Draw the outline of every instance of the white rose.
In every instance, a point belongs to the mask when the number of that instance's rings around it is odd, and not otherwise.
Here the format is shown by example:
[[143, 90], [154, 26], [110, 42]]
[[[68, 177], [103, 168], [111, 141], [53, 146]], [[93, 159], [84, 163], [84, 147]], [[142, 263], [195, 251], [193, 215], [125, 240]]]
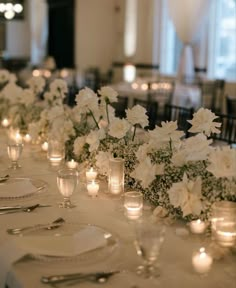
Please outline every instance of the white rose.
[[135, 170], [131, 173], [131, 177], [141, 181], [144, 188], [147, 188], [155, 178], [156, 176], [156, 165], [153, 165], [149, 157], [146, 157], [143, 161], [136, 166]]
[[89, 151], [92, 152], [98, 149], [100, 143], [100, 139], [101, 140], [105, 138], [105, 133], [103, 129], [98, 129], [100, 130], [91, 131], [86, 138], [86, 143], [90, 144]]
[[129, 130], [130, 129], [130, 125], [127, 120], [123, 119], [118, 119], [113, 120], [109, 127], [109, 129], [108, 134], [113, 137], [120, 139], [124, 137]]
[[127, 109], [126, 112], [127, 117], [126, 117], [129, 122], [133, 125], [140, 124], [142, 128], [144, 128], [149, 125], [148, 116], [146, 114], [147, 112], [145, 108], [139, 105], [137, 105], [132, 108], [133, 109]]
[[76, 99], [75, 100], [77, 104], [77, 107], [80, 109], [81, 113], [87, 113], [91, 111], [95, 114], [98, 110], [98, 99], [97, 94], [93, 92], [94, 91], [87, 87], [85, 88], [80, 90], [79, 92], [80, 93], [76, 95]]
[[109, 160], [111, 156], [112, 155], [108, 152], [106, 152], [100, 151], [96, 157], [96, 166], [98, 167], [99, 171], [102, 175], [108, 175], [109, 171]]
[[85, 144], [86, 142], [85, 143], [86, 137], [84, 136], [80, 136], [82, 137], [77, 137], [74, 142], [74, 151], [75, 155], [79, 156], [82, 152]]

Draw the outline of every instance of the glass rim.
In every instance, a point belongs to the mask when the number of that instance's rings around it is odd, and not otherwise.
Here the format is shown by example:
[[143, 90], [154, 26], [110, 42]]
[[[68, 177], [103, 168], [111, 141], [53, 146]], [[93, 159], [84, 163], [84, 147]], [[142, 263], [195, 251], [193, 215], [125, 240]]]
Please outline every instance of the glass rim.
[[124, 196], [128, 196], [132, 197], [143, 196], [142, 192], [138, 191], [128, 191], [124, 193]]
[[66, 174], [77, 174], [75, 175], [79, 176], [79, 172], [76, 170], [72, 168], [70, 168], [64, 167], [66, 168], [62, 168], [57, 171], [57, 175]]
[[109, 160], [109, 161], [120, 162], [124, 162], [124, 159], [120, 157], [115, 157], [117, 158], [112, 157], [114, 158], [111, 157]]

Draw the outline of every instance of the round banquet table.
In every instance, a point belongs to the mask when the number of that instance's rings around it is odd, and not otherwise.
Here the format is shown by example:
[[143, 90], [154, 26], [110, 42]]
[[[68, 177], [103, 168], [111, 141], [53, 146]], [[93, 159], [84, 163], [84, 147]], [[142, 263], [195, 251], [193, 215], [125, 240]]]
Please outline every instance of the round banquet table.
[[[45, 152], [40, 151], [39, 147], [29, 144], [25, 144], [23, 153], [20, 161], [22, 168], [16, 171], [7, 170], [11, 177], [28, 177], [45, 181], [48, 185], [46, 191], [20, 200], [10, 200], [11, 205], [21, 204], [28, 205], [36, 203], [52, 205], [49, 207], [39, 208], [30, 213], [23, 212], [4, 215], [0, 215], [0, 287], [18, 288], [27, 287], [48, 287], [40, 282], [42, 275], [79, 272], [120, 270], [121, 272], [111, 277], [106, 284], [97, 284], [85, 282], [74, 285], [72, 287], [137, 288], [150, 288], [154, 287], [169, 288], [173, 287], [200, 288], [234, 288], [236, 281], [236, 255], [232, 253], [219, 260], [214, 262], [211, 270], [206, 276], [202, 277], [193, 270], [191, 262], [193, 251], [206, 244], [209, 239], [204, 236], [198, 236], [191, 234], [183, 236], [179, 235], [177, 228], [183, 228], [188, 229], [184, 223], [175, 223], [167, 227], [165, 238], [160, 257], [161, 271], [160, 277], [156, 279], [143, 279], [134, 272], [136, 267], [141, 263], [141, 259], [137, 256], [134, 246], [134, 226], [133, 221], [128, 221], [123, 212], [122, 205], [122, 197], [115, 199], [109, 196], [105, 186], [100, 189], [98, 197], [92, 198], [88, 196], [84, 185], [81, 182], [71, 201], [76, 204], [76, 208], [68, 209], [57, 208], [62, 198], [57, 189], [56, 182], [56, 171], [50, 167], [47, 161]], [[60, 216], [68, 222], [88, 223], [102, 227], [114, 235], [117, 240], [117, 245], [110, 255], [96, 259], [86, 262], [74, 260], [68, 261], [43, 261], [39, 259], [23, 258], [9, 264], [9, 259], [17, 253], [17, 249], [14, 245], [12, 239], [19, 236], [8, 235], [5, 230], [11, 227], [18, 227], [40, 223], [45, 223]], [[1, 176], [5, 172], [9, 162], [6, 151], [6, 140], [5, 131], [1, 130], [0, 146], [1, 148], [0, 161]], [[144, 218], [151, 212], [147, 206], [144, 212]], [[0, 206], [6, 205], [5, 201], [0, 200]], [[62, 284], [58, 287], [68, 287]]]

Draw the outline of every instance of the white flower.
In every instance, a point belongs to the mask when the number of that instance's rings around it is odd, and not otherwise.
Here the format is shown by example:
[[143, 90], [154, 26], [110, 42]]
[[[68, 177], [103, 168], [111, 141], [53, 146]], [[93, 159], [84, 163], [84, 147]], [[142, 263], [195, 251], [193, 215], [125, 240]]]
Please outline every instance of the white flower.
[[111, 105], [107, 105], [107, 108], [105, 104], [106, 103], [101, 103], [99, 106], [99, 112], [98, 110], [99, 115], [96, 115], [98, 119], [99, 116], [101, 116], [101, 118], [107, 122], [108, 122], [107, 115], [107, 110], [105, 109], [108, 109], [108, 113], [109, 121], [111, 122], [116, 118], [115, 115], [115, 110]]
[[111, 156], [112, 155], [108, 152], [106, 152], [100, 151], [96, 156], [96, 166], [98, 167], [99, 171], [102, 175], [108, 175], [109, 171], [109, 160]]
[[147, 127], [149, 122], [148, 120], [148, 116], [146, 114], [147, 112], [145, 108], [139, 105], [135, 105], [132, 109], [127, 109], [126, 112], [127, 117], [126, 117], [129, 122], [133, 125], [140, 124], [142, 128]]
[[152, 142], [154, 146], [157, 145], [162, 146], [167, 144], [171, 141], [174, 144], [179, 142], [181, 137], [184, 136], [184, 132], [182, 131], [178, 131], [177, 122], [178, 121], [173, 122], [173, 121], [168, 122], [164, 122], [162, 121], [161, 123], [162, 127], [156, 126], [154, 130], [150, 131], [149, 130], [150, 142]]
[[31, 77], [27, 82], [28, 85], [30, 89], [32, 89], [36, 94], [41, 93], [44, 89], [46, 82], [44, 78], [40, 76], [36, 77]]
[[9, 71], [5, 69], [0, 69], [0, 84], [4, 84], [9, 81], [10, 75]]
[[79, 123], [81, 120], [81, 111], [78, 106], [74, 106], [71, 110], [71, 119], [76, 122]]
[[86, 138], [86, 143], [90, 144], [89, 151], [92, 152], [98, 149], [100, 143], [100, 139], [101, 140], [105, 138], [105, 131], [102, 129], [98, 129], [100, 130], [95, 130], [90, 132]]
[[176, 166], [180, 166], [185, 164], [189, 161], [197, 161], [206, 160], [208, 155], [210, 152], [212, 148], [209, 146], [212, 142], [212, 140], [207, 140], [207, 138], [204, 134], [200, 133], [195, 136], [191, 137], [188, 138], [184, 140], [180, 148], [180, 149], [175, 152], [174, 152], [173, 156], [171, 160], [174, 165]]
[[123, 119], [118, 119], [118, 118], [114, 120], [110, 123], [108, 134], [113, 137], [120, 139], [124, 137], [129, 130], [130, 129], [130, 125], [127, 120]]
[[221, 123], [217, 122], [213, 122], [213, 120], [217, 119], [218, 117], [208, 109], [200, 108], [197, 112], [193, 114], [193, 119], [188, 121], [192, 126], [189, 130], [189, 132], [196, 133], [203, 133], [207, 136], [210, 136], [211, 133], [215, 133], [219, 134], [220, 132], [221, 131], [217, 128], [221, 127]]
[[143, 161], [136, 166], [135, 170], [131, 173], [131, 177], [141, 181], [144, 188], [147, 188], [155, 178], [156, 176], [156, 165], [153, 165], [149, 157], [146, 157]]
[[63, 100], [65, 97], [65, 95], [68, 91], [68, 89], [66, 81], [65, 81], [61, 79], [55, 79], [50, 85], [50, 91], [54, 94], [60, 96]]
[[80, 90], [76, 97], [75, 102], [76, 100], [77, 106], [81, 111], [83, 113], [87, 113], [92, 111], [93, 113], [97, 113], [98, 109], [98, 101], [97, 94], [93, 92], [94, 91], [87, 87], [85, 88]]
[[149, 153], [151, 149], [150, 150], [150, 145], [146, 143], [140, 146], [139, 147], [136, 153], [135, 152], [138, 161], [141, 162], [146, 158], [148, 153]]
[[21, 97], [20, 102], [26, 106], [27, 106], [31, 104], [35, 101], [35, 96], [32, 90], [28, 89], [24, 89], [22, 94]]
[[18, 86], [14, 83], [8, 83], [4, 88], [2, 92], [3, 97], [8, 100], [11, 104], [15, 104], [19, 102], [22, 96], [23, 90], [22, 88]]
[[185, 173], [182, 182], [175, 183], [174, 182], [172, 186], [167, 192], [169, 196], [170, 202], [175, 208], [181, 208], [183, 212], [184, 217], [190, 214], [199, 215], [200, 215], [201, 211], [202, 211], [201, 194], [201, 186], [202, 182], [200, 177], [197, 177], [196, 181], [189, 181]]
[[84, 136], [80, 136], [82, 137], [77, 137], [74, 142], [74, 150], [73, 150], [75, 155], [79, 156], [82, 152], [85, 144], [86, 142], [85, 143], [86, 137]]
[[106, 86], [102, 87], [99, 91], [98, 89], [98, 92], [104, 99], [107, 104], [108, 101], [108, 104], [111, 103], [119, 101], [117, 99], [118, 93], [112, 88], [108, 86]]
[[230, 148], [229, 146], [225, 146], [220, 149], [221, 148], [217, 148], [210, 153], [209, 158], [210, 165], [206, 169], [210, 172], [216, 177], [218, 178], [222, 177], [226, 177], [230, 178], [232, 177], [236, 177], [236, 149]]

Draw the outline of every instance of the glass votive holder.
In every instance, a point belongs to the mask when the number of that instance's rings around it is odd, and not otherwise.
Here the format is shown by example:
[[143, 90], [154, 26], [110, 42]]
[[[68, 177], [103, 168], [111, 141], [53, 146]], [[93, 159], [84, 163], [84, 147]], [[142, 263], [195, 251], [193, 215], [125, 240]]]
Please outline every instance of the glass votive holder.
[[218, 225], [218, 223], [223, 222], [229, 223], [230, 222], [235, 222], [236, 216], [236, 204], [235, 202], [227, 201], [217, 201], [219, 202], [215, 202], [212, 206], [211, 213], [211, 224], [212, 236], [214, 239], [216, 235], [216, 231], [217, 227], [222, 227]]
[[18, 162], [19, 159], [22, 153], [23, 149], [23, 144], [19, 143], [8, 143], [7, 150], [9, 159], [11, 160], [11, 166], [8, 168], [14, 169], [14, 170], [19, 168], [21, 167]]
[[63, 141], [57, 140], [49, 140], [48, 143], [48, 147], [47, 156], [49, 161], [52, 167], [53, 166], [58, 166], [61, 164], [65, 157], [65, 145]]
[[212, 256], [208, 253], [204, 247], [201, 247], [198, 251], [194, 252], [192, 258], [192, 264], [195, 271], [200, 274], [206, 274], [210, 271], [213, 261], [213, 260]]
[[88, 195], [92, 197], [96, 197], [98, 195], [99, 187], [99, 183], [97, 181], [93, 180], [91, 182], [90, 180], [87, 184], [87, 189]]
[[215, 224], [215, 239], [217, 243], [221, 246], [226, 247], [234, 247], [236, 243], [236, 217], [233, 221], [233, 219], [231, 220], [217, 221]]
[[126, 217], [132, 220], [135, 220], [141, 217], [142, 216], [143, 208], [143, 195], [141, 192], [135, 191], [129, 191], [124, 194], [124, 203], [125, 213]]
[[124, 159], [120, 158], [112, 158], [110, 159], [109, 160], [109, 166], [108, 185], [108, 190], [110, 194], [116, 195], [120, 194], [124, 192]]

